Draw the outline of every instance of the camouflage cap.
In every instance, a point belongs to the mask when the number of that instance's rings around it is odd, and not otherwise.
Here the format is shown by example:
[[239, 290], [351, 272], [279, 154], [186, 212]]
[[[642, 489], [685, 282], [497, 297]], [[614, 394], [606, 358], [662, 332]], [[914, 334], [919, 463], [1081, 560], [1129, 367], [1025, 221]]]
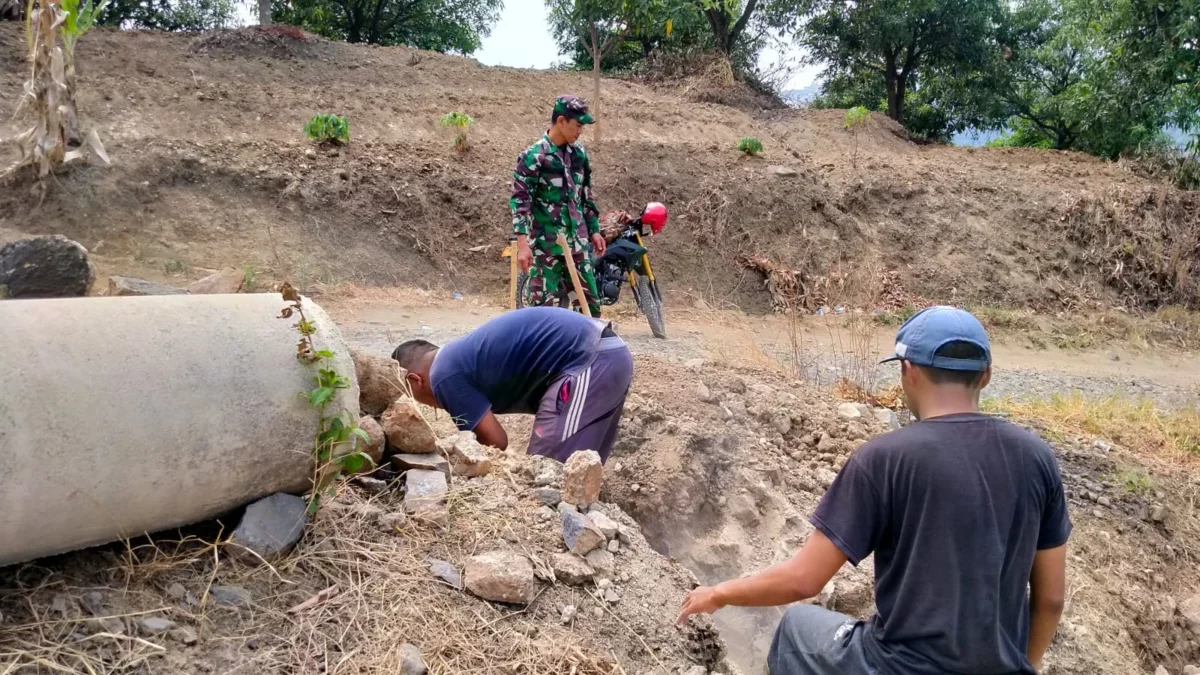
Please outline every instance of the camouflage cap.
[[555, 103], [554, 112], [567, 117], [578, 120], [581, 124], [590, 124], [594, 123], [594, 118], [589, 112], [587, 103], [584, 99], [571, 95], [562, 95], [557, 98]]

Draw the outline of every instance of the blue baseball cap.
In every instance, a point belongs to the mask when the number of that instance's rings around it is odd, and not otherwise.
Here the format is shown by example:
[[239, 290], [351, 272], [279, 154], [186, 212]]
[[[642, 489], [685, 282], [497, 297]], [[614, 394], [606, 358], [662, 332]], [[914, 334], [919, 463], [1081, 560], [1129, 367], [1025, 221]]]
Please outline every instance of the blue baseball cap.
[[[881, 362], [905, 360], [915, 365], [955, 371], [984, 371], [991, 363], [990, 344], [985, 329], [975, 316], [964, 310], [947, 306], [933, 306], [920, 311], [905, 321], [897, 333], [894, 354]], [[967, 359], [939, 356], [938, 351], [946, 345], [955, 342], [965, 342], [976, 346], [982, 351], [982, 357]]]

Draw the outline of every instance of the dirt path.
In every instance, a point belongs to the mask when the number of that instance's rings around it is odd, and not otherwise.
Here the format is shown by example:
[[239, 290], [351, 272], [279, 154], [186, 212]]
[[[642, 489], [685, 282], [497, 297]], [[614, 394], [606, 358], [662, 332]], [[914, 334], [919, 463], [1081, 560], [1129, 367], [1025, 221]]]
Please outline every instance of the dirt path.
[[[1200, 360], [1193, 354], [1175, 352], [1157, 353], [1137, 352], [1120, 345], [1081, 353], [1053, 348], [1035, 349], [1001, 335], [994, 346], [995, 374], [986, 394], [991, 397], [1041, 397], [1078, 392], [1090, 398], [1116, 394], [1136, 398], [1149, 398], [1169, 408], [1195, 404], [1200, 395]], [[654, 339], [643, 319], [624, 303], [609, 313], [634, 352], [673, 362], [686, 362], [697, 359], [737, 369], [766, 370], [790, 376], [793, 350], [786, 318], [776, 316], [749, 317], [725, 313], [682, 310], [668, 314], [669, 340]], [[344, 302], [335, 300], [326, 303], [340, 322], [348, 340], [356, 347], [386, 353], [403, 340], [420, 337], [439, 343], [464, 334], [504, 309], [486, 300], [411, 306], [377, 300]], [[874, 368], [872, 364], [890, 351], [895, 329], [879, 328], [869, 336], [869, 344], [857, 339], [837, 318], [805, 317], [797, 341], [802, 345], [799, 359], [810, 381], [829, 385], [843, 375], [864, 376], [873, 374], [881, 384], [889, 384], [898, 377], [898, 367], [885, 365]]]

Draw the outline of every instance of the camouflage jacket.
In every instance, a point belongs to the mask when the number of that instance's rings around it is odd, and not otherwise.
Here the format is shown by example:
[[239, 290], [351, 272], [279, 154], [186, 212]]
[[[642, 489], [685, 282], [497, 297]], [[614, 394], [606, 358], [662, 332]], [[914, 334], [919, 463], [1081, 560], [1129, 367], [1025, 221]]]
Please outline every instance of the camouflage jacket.
[[590, 163], [584, 148], [577, 143], [562, 147], [554, 145], [547, 134], [519, 156], [515, 170], [510, 206], [513, 216], [513, 229], [515, 234], [524, 234], [534, 238], [554, 239], [564, 227], [567, 237], [586, 238], [582, 229], [589, 235], [600, 232], [599, 213], [592, 196]]

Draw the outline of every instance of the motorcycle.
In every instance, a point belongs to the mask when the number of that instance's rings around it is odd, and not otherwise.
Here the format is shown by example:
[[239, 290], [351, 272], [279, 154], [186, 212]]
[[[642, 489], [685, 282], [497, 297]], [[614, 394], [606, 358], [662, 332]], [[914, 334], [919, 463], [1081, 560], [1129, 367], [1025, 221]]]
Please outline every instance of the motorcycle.
[[[646, 317], [654, 337], [666, 339], [666, 334], [663, 313], [664, 302], [652, 269], [642, 237], [659, 234], [665, 226], [668, 216], [667, 208], [659, 202], [651, 202], [635, 218], [621, 212], [606, 214], [605, 221], [612, 224], [602, 229], [608, 245], [603, 256], [591, 255], [601, 306], [609, 306], [618, 302], [623, 284], [628, 283], [639, 311]], [[527, 301], [528, 273], [520, 270], [516, 267], [515, 245], [510, 244], [501, 255], [510, 258], [514, 277], [511, 290], [513, 308], [525, 307]], [[565, 286], [558, 299], [558, 305], [565, 308], [570, 307], [571, 297]]]

